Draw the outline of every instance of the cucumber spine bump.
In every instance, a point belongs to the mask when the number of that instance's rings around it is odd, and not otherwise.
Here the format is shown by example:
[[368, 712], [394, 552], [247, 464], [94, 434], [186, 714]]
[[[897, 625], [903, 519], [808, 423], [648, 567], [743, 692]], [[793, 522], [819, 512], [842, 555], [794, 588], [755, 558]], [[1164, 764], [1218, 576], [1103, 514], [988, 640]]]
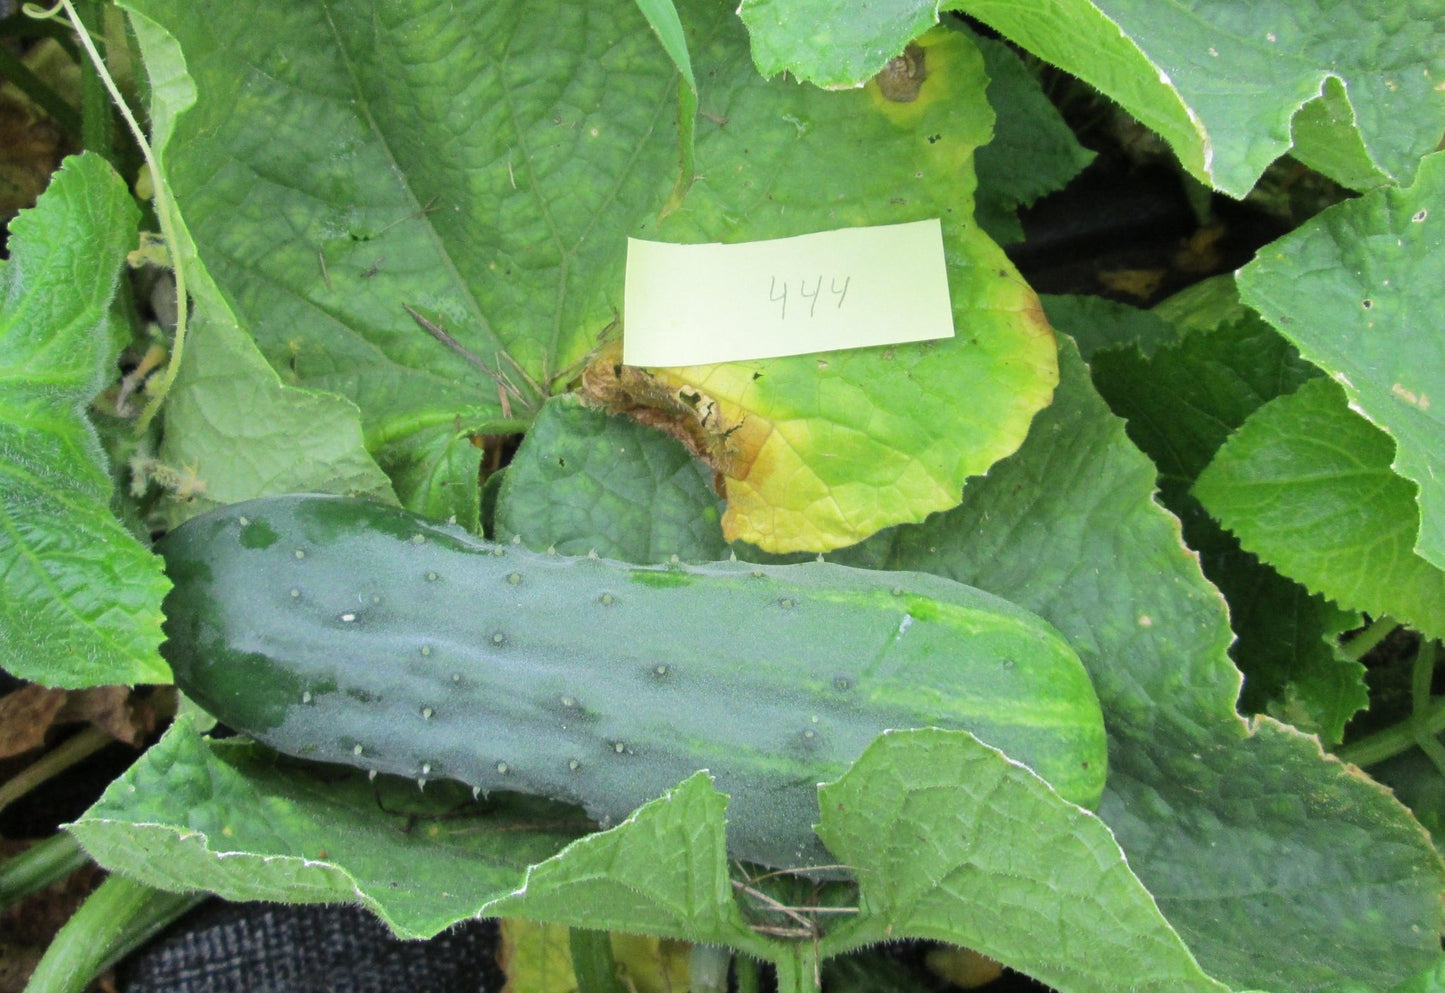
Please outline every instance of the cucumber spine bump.
[[493, 543], [374, 501], [299, 494], [231, 505], [190, 520], [159, 543], [174, 587], [166, 599], [165, 654], [180, 688], [223, 722], [287, 754], [424, 780], [453, 778], [481, 790], [514, 790], [579, 804], [606, 826], [703, 768], [730, 798], [727, 832], [733, 855], [782, 869], [831, 863], [814, 833], [817, 783], [837, 778], [882, 730], [929, 726], [968, 730], [1046, 777], [1064, 798], [1091, 808], [1102, 792], [1107, 752], [1099, 704], [1082, 665], [1062, 637], [1038, 616], [988, 593], [928, 574], [864, 570], [828, 563], [774, 566], [729, 562], [695, 566], [639, 566], [591, 557], [566, 557]]

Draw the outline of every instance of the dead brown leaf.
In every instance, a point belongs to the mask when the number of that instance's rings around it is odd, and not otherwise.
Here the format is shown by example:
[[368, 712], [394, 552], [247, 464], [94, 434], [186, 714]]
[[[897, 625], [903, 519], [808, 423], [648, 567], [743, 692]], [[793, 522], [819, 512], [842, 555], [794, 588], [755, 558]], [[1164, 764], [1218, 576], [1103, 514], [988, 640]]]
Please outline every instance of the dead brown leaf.
[[38, 118], [31, 108], [8, 94], [0, 93], [0, 224], [7, 223], [19, 210], [31, 207], [48, 183], [50, 175], [58, 166], [64, 150], [62, 132], [52, 121]]
[[156, 714], [148, 699], [139, 696], [126, 686], [101, 686], [70, 692], [59, 716], [58, 721], [86, 721], [109, 734], [117, 740], [139, 748], [155, 728]]
[[52, 728], [66, 723], [88, 722], [120, 741], [139, 747], [156, 726], [156, 712], [147, 699], [135, 695], [128, 686], [108, 686], [74, 690], [53, 689], [31, 684], [0, 698], [0, 758], [7, 758], [43, 746]]
[[14, 691], [0, 699], [0, 758], [10, 757], [42, 746], [49, 730], [66, 700], [67, 691], [31, 684]]

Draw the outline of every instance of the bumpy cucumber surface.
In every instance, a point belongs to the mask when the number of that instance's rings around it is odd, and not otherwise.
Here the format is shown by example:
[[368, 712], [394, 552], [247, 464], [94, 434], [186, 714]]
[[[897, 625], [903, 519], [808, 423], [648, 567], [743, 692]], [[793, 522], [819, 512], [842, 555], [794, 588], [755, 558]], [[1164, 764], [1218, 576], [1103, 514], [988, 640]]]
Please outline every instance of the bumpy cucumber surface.
[[638, 566], [590, 557], [563, 557], [490, 542], [376, 502], [303, 494], [241, 503], [190, 520], [160, 543], [174, 587], [166, 602], [166, 655], [183, 690], [224, 722], [288, 754], [414, 778], [459, 780], [482, 790], [515, 790], [580, 804], [605, 826], [705, 768], [730, 798], [727, 832], [733, 855], [774, 867], [806, 867], [831, 861], [814, 834], [818, 783], [836, 778], [882, 730], [930, 726], [967, 730], [1033, 768], [1067, 798], [1086, 807], [1097, 803], [1105, 779], [1106, 749], [1100, 706], [1083, 666], [1062, 637], [1038, 616], [984, 592], [927, 574], [861, 570], [833, 564]]

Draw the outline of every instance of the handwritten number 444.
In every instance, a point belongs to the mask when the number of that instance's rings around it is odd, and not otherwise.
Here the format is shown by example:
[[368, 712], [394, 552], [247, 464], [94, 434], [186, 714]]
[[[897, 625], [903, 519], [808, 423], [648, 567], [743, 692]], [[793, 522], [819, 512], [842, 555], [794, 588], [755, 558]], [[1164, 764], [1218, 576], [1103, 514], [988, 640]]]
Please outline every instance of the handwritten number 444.
[[[814, 317], [821, 293], [824, 277], [819, 275], [810, 294], [807, 288], [807, 279], [799, 280], [798, 285], [799, 297], [808, 304], [808, 314], [809, 318]], [[770, 277], [769, 300], [780, 304], [779, 320], [786, 320], [789, 291], [789, 281], [783, 281], [780, 286], [776, 277]], [[836, 309], [842, 308], [851, 280], [851, 276], [847, 276], [840, 286], [836, 277], [829, 277], [829, 287], [830, 295], [826, 300], [830, 302], [836, 297]]]

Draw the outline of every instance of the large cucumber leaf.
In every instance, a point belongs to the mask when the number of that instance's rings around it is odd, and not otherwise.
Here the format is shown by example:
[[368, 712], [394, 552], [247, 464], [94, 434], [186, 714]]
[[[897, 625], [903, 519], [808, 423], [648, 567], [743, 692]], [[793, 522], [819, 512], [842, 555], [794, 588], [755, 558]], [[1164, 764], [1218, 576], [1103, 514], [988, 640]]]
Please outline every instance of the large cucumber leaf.
[[[1223, 985], [1207, 977], [1124, 859], [1109, 829], [1089, 812], [1060, 802], [1046, 782], [964, 731], [921, 730], [887, 733], [870, 747], [841, 780], [822, 787], [819, 834], [834, 852], [858, 870], [864, 911], [823, 939], [823, 953], [901, 937], [926, 938], [964, 945], [1063, 991], [1111, 991], [1125, 986], [1190, 991], [1224, 991]], [[1028, 855], [1021, 859], [1020, 839], [1026, 837]]]
[[1416, 483], [1420, 525], [1414, 551], [1437, 567], [1445, 568], [1445, 422], [1440, 401], [1440, 384], [1445, 382], [1445, 337], [1440, 332], [1438, 287], [1445, 278], [1445, 152], [1426, 157], [1411, 188], [1380, 190], [1331, 208], [1268, 247], [1238, 275], [1241, 296], [1310, 359], [1341, 383], [1353, 407], [1396, 440], [1393, 470]]
[[[1157, 306], [1151, 314], [1169, 320], [1178, 338], [1145, 354], [1134, 340], [1095, 352], [1089, 362], [1094, 383], [1113, 411], [1127, 420], [1129, 436], [1159, 467], [1160, 500], [1181, 520], [1185, 540], [1200, 556], [1205, 575], [1221, 589], [1231, 606], [1230, 621], [1237, 638], [1230, 654], [1246, 676], [1240, 706], [1250, 712], [1267, 712], [1337, 745], [1347, 721], [1368, 703], [1362, 664], [1339, 656], [1336, 637], [1362, 622], [1358, 614], [1344, 610], [1279, 573], [1248, 552], [1201, 507], [1191, 491], [1194, 482], [1232, 432], [1263, 403], [1318, 374], [1289, 343], [1240, 302], [1230, 275], [1199, 283]], [[1080, 310], [1084, 298], [1049, 299], [1050, 318], [1063, 328], [1123, 326], [1139, 316]]]
[[167, 681], [170, 672], [159, 655], [161, 598], [169, 587], [155, 558], [111, 513], [112, 483], [105, 456], [85, 409], [105, 387], [119, 379], [117, 360], [128, 332], [109, 312], [126, 251], [135, 245], [138, 212], [123, 182], [99, 156], [86, 155], [66, 161], [34, 208], [21, 213], [10, 225], [9, 259], [0, 263], [0, 447], [6, 454], [0, 476], [0, 666], [16, 675], [59, 687]]
[[1348, 980], [1387, 987], [1433, 957], [1443, 922], [1439, 900], [1445, 869], [1410, 813], [1377, 784], [1322, 753], [1318, 741], [1263, 717], [1246, 724], [1234, 711], [1241, 677], [1226, 655], [1231, 636], [1221, 597], [1201, 576], [1197, 559], [1180, 541], [1179, 524], [1153, 501], [1156, 467], [1128, 443], [1120, 423], [1107, 412], [1074, 359], [1064, 363], [1066, 385], [1018, 455], [997, 466], [959, 509], [920, 526], [896, 529], [892, 566], [935, 571], [1013, 599], [1049, 619], [1079, 651], [1099, 693], [1110, 735], [1110, 775], [1098, 815], [1111, 827], [1133, 868], [1206, 971], [1236, 989], [1309, 990]]
[[410, 781], [384, 779], [373, 785], [362, 772], [281, 765], [264, 749], [239, 741], [207, 742], [184, 716], [119, 779], [71, 830], [100, 862], [129, 871], [156, 887], [178, 891], [205, 889], [233, 900], [280, 900], [290, 902], [362, 902], [404, 937], [429, 936], [471, 915], [481, 902], [513, 892], [528, 865], [546, 861], [591, 826], [574, 809], [546, 804], [475, 804], [468, 789], [436, 781], [423, 793]]
[[[174, 122], [166, 167], [201, 257], [233, 312], [285, 381], [341, 394], [359, 406], [368, 447], [394, 465], [431, 464], [407, 446], [441, 454], [435, 431], [477, 432], [530, 419], [547, 395], [566, 390], [618, 332], [626, 235], [678, 241], [740, 241], [857, 225], [942, 217], [958, 337], [939, 343], [862, 350], [829, 357], [829, 390], [817, 391], [813, 357], [668, 371], [639, 402], [664, 409], [652, 415], [693, 433], [727, 479], [727, 533], [775, 548], [830, 548], [956, 503], [965, 480], [1016, 448], [1057, 378], [1051, 337], [1034, 297], [999, 250], [972, 222], [973, 153], [991, 134], [983, 61], [965, 33], [944, 29], [923, 41], [928, 74], [913, 102], [894, 102], [877, 87], [833, 94], [756, 77], [741, 27], [727, 7], [701, 0], [679, 6], [699, 90], [695, 183], [673, 204], [678, 169], [677, 72], [631, 1], [464, 4], [338, 2], [297, 6], [259, 0], [211, 9], [137, 0], [129, 4], [176, 38], [196, 99]], [[715, 398], [718, 416], [705, 423], [686, 397]], [[413, 486], [417, 510], [430, 506], [427, 488]]]
[[1399, 5], [1386, 16], [1369, 0], [1311, 0], [1307, 3], [1201, 3], [1188, 0], [1054, 0], [1034, 5], [995, 0], [957, 0], [939, 5], [897, 0], [868, 4], [865, 10], [820, 0], [744, 0], [740, 13], [748, 24], [759, 69], [768, 76], [783, 70], [824, 86], [856, 85], [878, 71], [937, 18], [940, 6], [976, 18], [1032, 53], [1090, 83], [1162, 136], [1191, 174], [1227, 194], [1244, 197], [1271, 161], [1288, 151], [1347, 186], [1363, 190], [1391, 180], [1410, 181], [1420, 157], [1432, 150], [1445, 123], [1445, 102], [1438, 83], [1445, 75], [1445, 17], [1433, 3]]

